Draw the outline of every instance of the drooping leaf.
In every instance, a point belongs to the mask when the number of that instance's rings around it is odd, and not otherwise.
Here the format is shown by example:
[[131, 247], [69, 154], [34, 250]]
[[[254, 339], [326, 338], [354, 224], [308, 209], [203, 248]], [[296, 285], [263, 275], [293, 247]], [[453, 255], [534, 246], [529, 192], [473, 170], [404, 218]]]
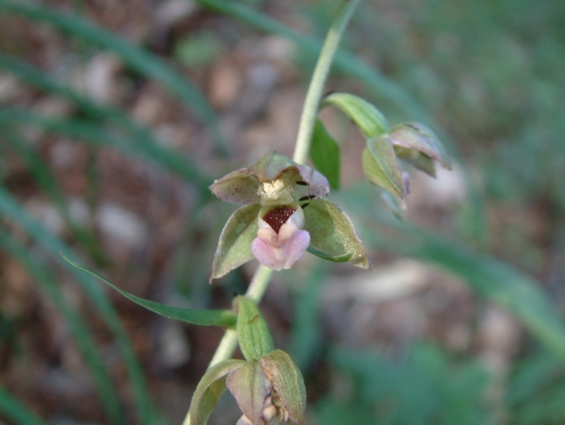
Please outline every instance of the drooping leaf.
[[273, 351], [268, 355], [259, 360], [261, 365], [271, 384], [272, 390], [287, 411], [292, 422], [300, 425], [303, 421], [303, 413], [306, 406], [306, 393], [304, 381], [301, 373], [288, 354], [278, 349]]
[[83, 266], [63, 256], [64, 259], [74, 266], [98, 278], [110, 286], [124, 296], [137, 304], [151, 311], [168, 318], [185, 322], [202, 326], [226, 326], [230, 327], [235, 325], [236, 317], [234, 313], [228, 310], [201, 310], [189, 309], [162, 304], [157, 302], [138, 297], [128, 292], [121, 289], [94, 271]]
[[396, 198], [403, 199], [405, 194], [405, 186], [395, 153], [392, 145], [387, 136], [371, 138], [367, 142], [367, 146], [364, 150], [362, 156], [362, 163], [364, 172], [366, 176], [371, 182], [393, 194]]
[[363, 135], [368, 139], [384, 135], [389, 132], [389, 126], [387, 121], [383, 114], [372, 104], [357, 96], [346, 93], [333, 93], [323, 99], [322, 106], [330, 104], [336, 106], [353, 120]]
[[317, 118], [315, 125], [310, 150], [310, 156], [315, 167], [327, 178], [331, 188], [335, 190], [339, 189], [340, 179], [340, 149], [339, 145], [331, 135], [327, 131], [323, 123]]
[[305, 218], [305, 228], [310, 234], [311, 238], [310, 245], [315, 251], [323, 254], [322, 258], [344, 258], [349, 256], [347, 261], [358, 267], [365, 268], [369, 268], [369, 262], [366, 256], [361, 242], [356, 233], [352, 223], [348, 216], [336, 205], [331, 202], [324, 199], [315, 199], [310, 202], [304, 210]]
[[257, 236], [258, 224], [257, 220], [259, 211], [261, 207], [261, 204], [244, 205], [238, 209], [232, 214], [221, 233], [218, 245], [213, 262], [211, 279], [219, 278], [248, 261], [254, 258], [251, 246], [253, 239]]
[[254, 360], [262, 357], [274, 350], [274, 343], [267, 324], [255, 302], [250, 299], [243, 296], [238, 296], [234, 301], [238, 307], [237, 320], [237, 330], [240, 348], [244, 356], [247, 360]]
[[205, 425], [218, 400], [226, 389], [226, 375], [247, 363], [243, 360], [229, 359], [221, 362], [209, 368], [200, 381], [196, 388], [192, 398], [189, 413], [189, 421], [184, 422], [192, 425]]

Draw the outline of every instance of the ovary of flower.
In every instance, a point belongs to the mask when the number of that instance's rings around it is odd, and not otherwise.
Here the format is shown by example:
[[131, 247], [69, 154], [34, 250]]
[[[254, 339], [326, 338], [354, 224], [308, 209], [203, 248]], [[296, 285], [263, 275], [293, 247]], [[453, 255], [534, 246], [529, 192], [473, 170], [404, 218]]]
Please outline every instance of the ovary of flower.
[[278, 179], [271, 182], [263, 182], [262, 186], [258, 187], [258, 194], [261, 198], [261, 205], [265, 206], [270, 205], [283, 205], [292, 203], [293, 201], [292, 195], [290, 193], [283, 180]]
[[257, 236], [252, 243], [252, 250], [255, 257], [264, 265], [272, 269], [277, 270], [288, 269], [302, 256], [308, 247], [310, 242], [310, 236], [308, 232], [300, 229], [304, 226], [304, 216], [302, 211], [299, 207], [280, 228], [278, 234], [275, 231], [266, 221], [259, 217], [259, 227]]

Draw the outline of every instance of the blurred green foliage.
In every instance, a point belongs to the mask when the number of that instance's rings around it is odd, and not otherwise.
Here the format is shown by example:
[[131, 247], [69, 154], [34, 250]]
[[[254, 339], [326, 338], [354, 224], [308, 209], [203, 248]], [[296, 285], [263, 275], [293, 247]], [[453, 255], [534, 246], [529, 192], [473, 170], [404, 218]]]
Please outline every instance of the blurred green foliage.
[[337, 349], [330, 356], [331, 367], [341, 376], [336, 379], [337, 383], [333, 396], [327, 396], [317, 402], [314, 409], [316, 422], [320, 424], [361, 425], [379, 424], [388, 425], [392, 424], [399, 425], [449, 424], [476, 425], [488, 423], [488, 415], [484, 406], [483, 397], [488, 381], [487, 375], [480, 365], [470, 362], [454, 362], [436, 345], [423, 344], [414, 346], [405, 358], [394, 361], [376, 352], [368, 351], [361, 352], [347, 349]]

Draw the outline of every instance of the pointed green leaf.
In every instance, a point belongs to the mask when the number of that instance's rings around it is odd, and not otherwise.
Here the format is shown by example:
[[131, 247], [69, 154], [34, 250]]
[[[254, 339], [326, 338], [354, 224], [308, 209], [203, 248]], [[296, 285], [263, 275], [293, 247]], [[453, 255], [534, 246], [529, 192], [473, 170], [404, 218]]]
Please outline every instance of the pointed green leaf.
[[405, 192], [405, 188], [398, 162], [392, 145], [387, 136], [371, 138], [367, 142], [367, 146], [364, 150], [362, 156], [362, 161], [363, 169], [367, 178], [373, 183], [390, 192], [397, 197], [403, 199]]
[[251, 247], [252, 240], [257, 236], [258, 226], [258, 215], [261, 205], [259, 204], [253, 204], [240, 207], [232, 214], [221, 233], [218, 245], [213, 262], [211, 279], [220, 278], [232, 270], [249, 261], [254, 258]]
[[361, 242], [356, 233], [352, 223], [348, 216], [336, 205], [324, 199], [314, 199], [304, 208], [305, 220], [305, 228], [309, 233], [311, 238], [310, 247], [324, 255], [321, 257], [337, 258], [349, 256], [348, 261], [354, 265], [363, 268], [369, 268], [369, 262], [366, 256]]
[[239, 407], [246, 417], [250, 419], [253, 424], [261, 424], [260, 420], [262, 413], [265, 399], [270, 391], [270, 383], [265, 373], [257, 360], [247, 362], [236, 370], [230, 373], [225, 383], [236, 400]]
[[190, 421], [190, 425], [205, 425], [218, 400], [226, 389], [226, 375], [246, 364], [243, 360], [230, 359], [221, 362], [209, 368], [204, 375], [197, 386], [192, 398], [189, 413]]
[[77, 268], [98, 278], [110, 286], [124, 296], [137, 304], [153, 312], [168, 318], [185, 322], [202, 326], [225, 326], [230, 327], [235, 325], [236, 317], [234, 313], [228, 310], [196, 310], [166, 305], [142, 298], [138, 297], [119, 288], [103, 277], [94, 271], [83, 266], [71, 260], [63, 255], [63, 258], [69, 263]]
[[239, 341], [239, 345], [244, 356], [248, 360], [254, 360], [262, 357], [274, 350], [274, 343], [267, 324], [263, 316], [254, 301], [243, 296], [239, 296], [234, 300], [238, 308], [237, 323], [236, 327]]
[[340, 177], [340, 149], [339, 145], [331, 135], [327, 131], [323, 123], [318, 118], [315, 124], [310, 151], [310, 156], [315, 167], [327, 178], [331, 188], [335, 190], [339, 189]]
[[277, 349], [259, 361], [272, 386], [272, 392], [277, 397], [288, 413], [289, 417], [294, 424], [302, 424], [303, 420], [303, 415], [306, 405], [306, 391], [302, 375], [300, 371], [288, 354], [281, 350]]
[[389, 130], [389, 126], [387, 121], [383, 114], [372, 104], [357, 96], [346, 93], [332, 93], [323, 100], [322, 106], [330, 104], [336, 106], [352, 119], [364, 136], [368, 139], [386, 134]]
[[441, 142], [435, 133], [428, 127], [420, 123], [414, 122], [406, 122], [395, 126], [391, 131], [389, 137], [399, 157], [405, 159], [421, 170], [429, 174], [434, 175], [429, 172], [429, 161], [422, 160], [421, 157], [432, 159], [439, 162], [445, 169], [451, 169], [448, 157]]

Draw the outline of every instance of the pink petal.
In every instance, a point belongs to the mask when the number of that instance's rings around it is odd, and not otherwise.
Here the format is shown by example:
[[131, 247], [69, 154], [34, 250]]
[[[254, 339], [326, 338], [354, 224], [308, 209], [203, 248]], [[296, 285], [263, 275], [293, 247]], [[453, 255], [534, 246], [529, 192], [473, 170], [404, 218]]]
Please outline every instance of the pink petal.
[[[258, 237], [253, 240], [252, 245], [252, 250], [255, 257], [264, 265], [275, 270], [279, 270], [291, 268], [294, 263], [302, 256], [308, 247], [310, 242], [310, 236], [308, 232], [303, 230], [299, 230], [293, 223], [286, 223], [282, 226], [279, 236], [273, 230], [271, 235], [266, 231], [269, 229], [261, 229], [258, 233]], [[281, 237], [285, 232], [285, 226], [294, 227], [287, 236], [286, 238]]]

